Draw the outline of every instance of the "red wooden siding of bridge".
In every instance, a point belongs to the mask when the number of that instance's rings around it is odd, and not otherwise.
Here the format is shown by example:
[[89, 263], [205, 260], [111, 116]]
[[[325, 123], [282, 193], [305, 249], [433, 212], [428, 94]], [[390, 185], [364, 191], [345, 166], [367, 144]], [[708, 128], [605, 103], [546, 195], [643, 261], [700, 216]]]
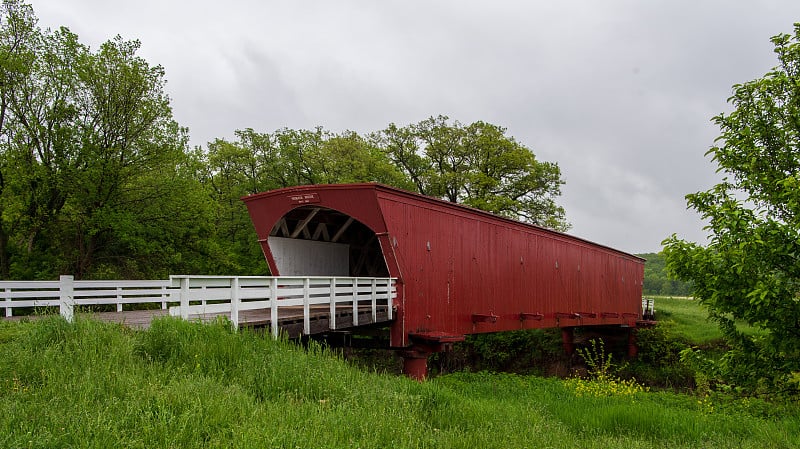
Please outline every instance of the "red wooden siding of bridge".
[[297, 238], [350, 244], [350, 276], [387, 275], [398, 279], [397, 314], [391, 328], [391, 346], [398, 348], [422, 347], [436, 350], [437, 345], [462, 338], [467, 334], [528, 328], [596, 326], [635, 326], [642, 314], [641, 301], [644, 260], [632, 255], [565, 234], [499, 217], [482, 211], [376, 184], [302, 186], [262, 193], [244, 198], [273, 275], [290, 274], [280, 272], [268, 243], [270, 238]]

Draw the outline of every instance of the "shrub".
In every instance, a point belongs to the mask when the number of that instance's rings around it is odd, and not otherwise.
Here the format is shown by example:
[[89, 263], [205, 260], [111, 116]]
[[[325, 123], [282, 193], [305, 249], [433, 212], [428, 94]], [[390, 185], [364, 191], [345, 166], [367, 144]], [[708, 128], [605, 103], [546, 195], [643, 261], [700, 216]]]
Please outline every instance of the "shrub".
[[587, 347], [577, 349], [587, 368], [587, 378], [573, 377], [566, 381], [566, 385], [574, 391], [577, 396], [603, 397], [608, 396], [631, 396], [648, 390], [633, 379], [621, 379], [617, 374], [626, 367], [627, 363], [618, 363], [613, 360], [613, 354], [606, 352], [604, 343], [602, 339], [592, 339]]
[[630, 362], [621, 373], [624, 377], [633, 377], [648, 386], [684, 390], [693, 388], [694, 372], [690, 367], [681, 361], [681, 352], [690, 347], [688, 342], [674, 333], [675, 323], [671, 321], [659, 321], [654, 327], [637, 330], [637, 344], [639, 348], [638, 357]]

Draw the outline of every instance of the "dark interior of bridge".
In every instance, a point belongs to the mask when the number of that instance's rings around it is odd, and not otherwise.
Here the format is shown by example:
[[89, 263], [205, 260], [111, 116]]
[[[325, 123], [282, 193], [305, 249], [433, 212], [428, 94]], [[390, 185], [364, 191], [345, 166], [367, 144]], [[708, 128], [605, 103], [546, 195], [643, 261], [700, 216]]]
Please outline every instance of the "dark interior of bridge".
[[389, 272], [376, 234], [367, 226], [347, 215], [331, 209], [312, 206], [306, 206], [292, 210], [279, 220], [272, 229], [270, 236], [324, 242], [345, 244], [349, 245], [349, 275], [353, 277], [389, 277]]

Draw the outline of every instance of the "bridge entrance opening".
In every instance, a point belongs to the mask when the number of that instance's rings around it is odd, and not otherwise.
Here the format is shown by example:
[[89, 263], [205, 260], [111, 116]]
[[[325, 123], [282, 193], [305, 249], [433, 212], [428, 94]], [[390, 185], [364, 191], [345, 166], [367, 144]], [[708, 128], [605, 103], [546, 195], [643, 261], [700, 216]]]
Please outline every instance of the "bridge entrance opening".
[[280, 275], [368, 277], [389, 277], [389, 271], [376, 233], [354, 218], [333, 209], [311, 206], [305, 206], [291, 210], [273, 226], [267, 241], [275, 265]]

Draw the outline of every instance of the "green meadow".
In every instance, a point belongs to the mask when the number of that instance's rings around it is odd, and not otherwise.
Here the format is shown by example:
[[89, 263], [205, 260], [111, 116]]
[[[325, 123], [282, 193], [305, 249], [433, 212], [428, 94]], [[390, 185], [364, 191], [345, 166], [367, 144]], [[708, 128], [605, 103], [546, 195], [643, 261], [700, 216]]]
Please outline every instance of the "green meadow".
[[0, 322], [0, 448], [195, 448], [577, 448], [800, 448], [800, 412], [795, 404], [775, 404], [756, 399], [720, 399], [704, 396], [656, 391], [616, 379], [564, 379], [483, 372], [446, 374], [420, 383], [395, 375], [381, 374], [353, 366], [333, 352], [313, 343], [305, 347], [250, 331], [232, 332], [226, 322], [204, 325], [169, 318], [156, 321], [148, 331], [134, 331], [121, 326], [82, 319], [70, 324], [56, 316], [29, 322]]
[[[722, 339], [722, 335], [716, 324], [707, 319], [707, 311], [699, 302], [691, 298], [687, 297], [649, 296], [655, 299], [656, 316], [659, 321], [668, 321], [674, 324], [674, 333], [695, 345], [704, 345], [717, 343]], [[758, 333], [758, 330], [740, 322], [738, 328], [746, 333], [753, 334]]]

